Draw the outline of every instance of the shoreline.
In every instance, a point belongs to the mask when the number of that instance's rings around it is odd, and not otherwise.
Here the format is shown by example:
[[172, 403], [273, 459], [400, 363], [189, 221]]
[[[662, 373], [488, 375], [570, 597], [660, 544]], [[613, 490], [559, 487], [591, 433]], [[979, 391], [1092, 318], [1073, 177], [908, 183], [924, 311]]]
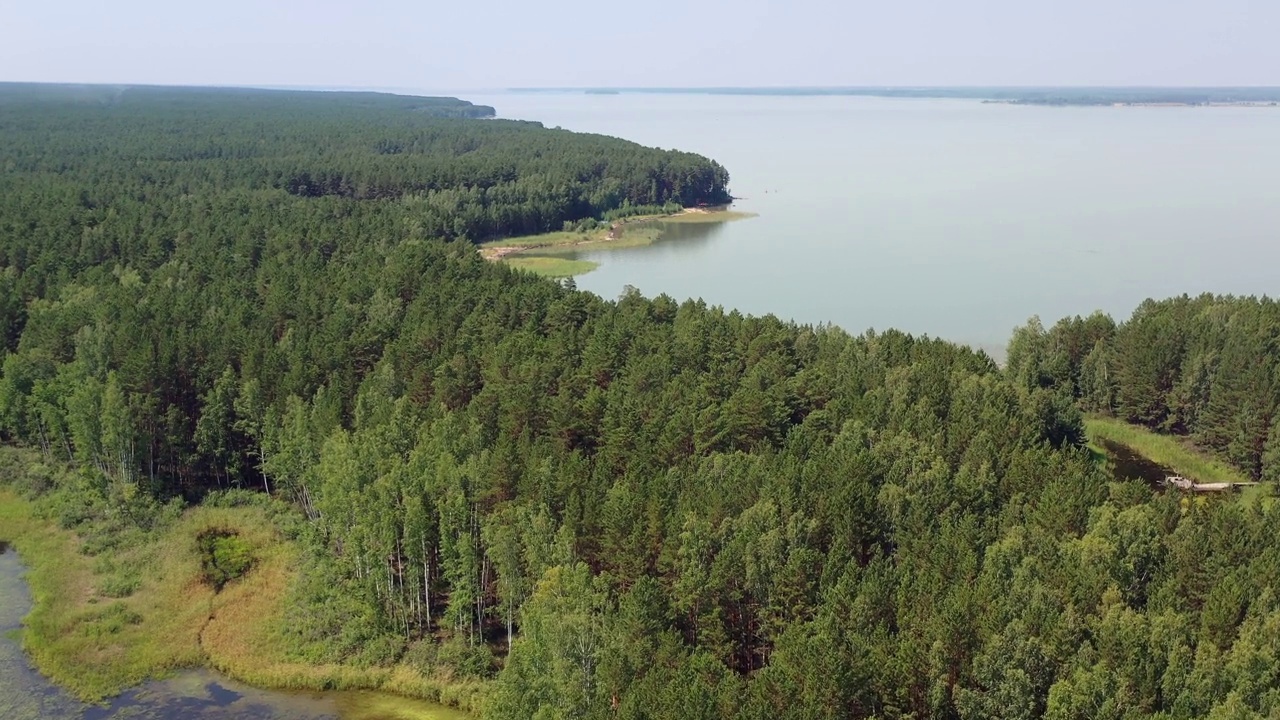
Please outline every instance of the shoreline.
[[[524, 261], [515, 266], [553, 277], [568, 277], [583, 274], [597, 267], [597, 263], [556, 258], [547, 256], [570, 253], [587, 246], [605, 246], [619, 248], [647, 246], [662, 237], [660, 228], [651, 227], [653, 223], [711, 223], [728, 222], [756, 217], [755, 213], [731, 210], [731, 204], [701, 208], [686, 208], [677, 213], [662, 215], [644, 215], [625, 218], [589, 231], [561, 231], [490, 241], [479, 245], [478, 251], [483, 259], [495, 262], [504, 261], [525, 253], [524, 258], [513, 258]], [[637, 225], [643, 232], [634, 232]]]
[[1047, 102], [1009, 99], [982, 99], [980, 104], [999, 105], [1053, 107], [1088, 107], [1111, 108], [1269, 108], [1280, 107], [1280, 102], [1272, 101], [1212, 102], [1152, 101], [1082, 102]]

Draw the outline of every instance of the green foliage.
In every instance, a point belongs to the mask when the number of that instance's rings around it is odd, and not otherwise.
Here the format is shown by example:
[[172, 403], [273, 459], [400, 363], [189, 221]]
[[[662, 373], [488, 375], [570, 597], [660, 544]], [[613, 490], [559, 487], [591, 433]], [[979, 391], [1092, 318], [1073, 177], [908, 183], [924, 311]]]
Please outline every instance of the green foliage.
[[1144, 302], [1127, 322], [1117, 325], [1103, 315], [1063, 320], [1046, 333], [1036, 321], [1018, 331], [1010, 345], [1010, 370], [1030, 384], [1049, 387], [1076, 399], [1084, 411], [1108, 414], [1158, 432], [1185, 437], [1253, 479], [1280, 477], [1280, 471], [1272, 466], [1280, 459], [1272, 441], [1280, 413], [1280, 352], [1280, 308], [1273, 299], [1204, 295]]
[[[0, 423], [7, 439], [39, 448], [47, 468], [73, 462], [78, 474], [53, 480], [37, 465], [6, 482], [32, 494], [100, 560], [173, 518], [182, 497], [218, 508], [261, 505], [301, 547], [300, 576], [278, 628], [292, 661], [383, 668], [400, 659], [423, 673], [494, 679], [484, 713], [492, 718], [1219, 717], [1275, 714], [1275, 614], [1280, 562], [1275, 504], [1214, 497], [1186, 503], [1135, 484], [1114, 484], [1083, 448], [1082, 408], [1188, 436], [1251, 475], [1276, 476], [1275, 311], [1271, 301], [1204, 297], [1145, 304], [1121, 326], [1102, 315], [1017, 330], [1005, 372], [979, 351], [892, 331], [858, 336], [629, 291], [612, 301], [487, 261], [457, 239], [544, 231], [670, 202], [697, 205], [723, 193], [727, 175], [707, 159], [517, 123], [472, 121], [412, 112], [418, 98], [129, 89], [119, 95], [0, 101], [0, 148], [13, 165], [0, 180], [0, 329], [8, 343], [0, 377]], [[198, 541], [208, 580], [217, 587], [246, 572], [256, 559], [244, 539], [211, 531]], [[104, 567], [123, 596], [137, 567]], [[105, 617], [94, 625], [126, 627], [129, 618]]]
[[584, 274], [596, 268], [599, 264], [591, 261], [575, 260], [559, 257], [522, 253], [504, 259], [505, 263], [512, 267], [528, 271], [536, 275], [553, 278], [565, 278]]
[[196, 539], [204, 580], [216, 590], [222, 590], [225, 585], [247, 573], [254, 563], [253, 551], [250, 544], [233, 532], [219, 529], [209, 529], [199, 534]]
[[1107, 417], [1094, 416], [1088, 418], [1085, 423], [1089, 437], [1096, 440], [1107, 440], [1135, 450], [1146, 458], [1177, 473], [1204, 483], [1242, 483], [1251, 480], [1248, 476], [1224, 462], [1195, 451], [1184, 439], [1173, 436], [1158, 434], [1145, 428]]
[[465, 678], [480, 679], [491, 677], [494, 672], [494, 657], [488, 646], [481, 644], [472, 645], [460, 638], [456, 638], [440, 645], [436, 659], [440, 666], [448, 669], [457, 675]]
[[332, 562], [322, 556], [311, 555], [304, 566], [299, 584], [293, 588], [284, 617], [280, 618], [282, 632], [288, 643], [288, 652], [293, 660], [315, 664], [346, 662], [362, 668], [386, 665], [400, 656], [404, 648], [404, 638], [389, 630], [375, 603], [363, 594], [358, 584], [351, 583], [338, 573]]

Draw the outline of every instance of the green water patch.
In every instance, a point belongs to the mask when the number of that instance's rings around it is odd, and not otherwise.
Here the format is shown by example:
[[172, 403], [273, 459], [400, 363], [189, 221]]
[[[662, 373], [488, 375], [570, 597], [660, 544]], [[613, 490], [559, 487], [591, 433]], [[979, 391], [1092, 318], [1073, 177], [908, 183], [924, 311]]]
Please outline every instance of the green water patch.
[[150, 683], [121, 695], [106, 706], [87, 709], [83, 720], [133, 719], [144, 720], [236, 720], [467, 720], [468, 715], [425, 702], [404, 699], [377, 693], [353, 692], [289, 692], [262, 690], [233, 681], [206, 670], [187, 672], [172, 679]]

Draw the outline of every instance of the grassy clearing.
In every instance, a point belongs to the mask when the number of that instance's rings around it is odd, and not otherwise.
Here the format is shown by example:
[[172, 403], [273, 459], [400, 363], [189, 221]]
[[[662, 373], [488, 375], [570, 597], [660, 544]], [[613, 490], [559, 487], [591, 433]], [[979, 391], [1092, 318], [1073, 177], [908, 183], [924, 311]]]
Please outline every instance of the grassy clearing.
[[571, 245], [602, 240], [607, 235], [608, 229], [586, 232], [564, 231], [508, 238], [487, 242], [480, 245], [482, 250], [496, 248], [545, 248]]
[[626, 223], [611, 231], [608, 227], [599, 228], [588, 233], [562, 232], [514, 238], [487, 243], [481, 246], [482, 255], [489, 259], [504, 262], [511, 266], [548, 277], [560, 278], [581, 275], [598, 268], [598, 263], [559, 256], [597, 245], [619, 248], [647, 246], [661, 238], [663, 230], [658, 226]]
[[1273, 484], [1267, 483], [1256, 486], [1243, 488], [1240, 492], [1240, 498], [1241, 502], [1247, 505], [1261, 504], [1264, 509], [1269, 509], [1278, 499], [1275, 495], [1276, 488]]
[[[250, 685], [271, 689], [381, 691], [476, 711], [487, 685], [479, 681], [461, 681], [444, 674], [430, 678], [409, 665], [363, 667], [341, 664], [307, 664], [288, 660], [289, 643], [282, 621], [301, 563], [299, 546], [282, 535], [272, 514], [281, 510], [273, 500], [239, 507], [194, 507], [153, 532], [120, 529], [108, 544], [98, 537], [91, 543], [76, 533], [59, 527], [44, 499], [30, 500], [0, 485], [0, 539], [12, 543], [24, 560], [34, 603], [22, 636], [23, 646], [41, 672], [82, 700], [95, 703], [149, 679], [163, 678], [182, 668], [209, 667]], [[211, 532], [235, 534], [254, 559], [250, 570], [217, 593], [206, 580], [198, 538]], [[389, 718], [453, 717], [443, 710], [405, 700], [401, 712], [378, 715]], [[389, 710], [398, 700], [362, 693]], [[12, 472], [12, 457], [6, 457], [5, 472]]]
[[651, 244], [662, 236], [662, 229], [655, 224], [638, 224], [634, 221], [620, 224], [615, 231], [606, 226], [587, 232], [565, 231], [536, 235], [516, 237], [488, 242], [481, 245], [482, 253], [487, 255], [499, 254], [499, 250], [516, 248], [525, 250], [536, 249], [542, 252], [558, 252], [571, 251], [582, 245], [607, 244], [612, 248], [636, 247]]
[[587, 261], [541, 255], [527, 255], [521, 254], [505, 258], [503, 261], [512, 267], [528, 271], [541, 276], [556, 278], [570, 277], [584, 274], [598, 267], [598, 263]]
[[508, 238], [485, 243], [480, 246], [480, 252], [485, 259], [502, 262], [547, 277], [563, 278], [584, 274], [598, 267], [598, 263], [574, 259], [555, 257], [559, 254], [571, 253], [583, 248], [598, 245], [616, 249], [649, 246], [664, 236], [663, 226], [668, 224], [719, 223], [754, 217], [754, 214], [724, 209], [709, 210], [688, 210], [673, 215], [643, 216], [632, 217], [612, 224], [603, 224], [591, 230], [574, 230]]
[[486, 259], [499, 260], [543, 274], [558, 277], [580, 274], [595, 268], [571, 268], [566, 265], [553, 266], [546, 261], [528, 262], [517, 262], [517, 255], [523, 251], [538, 249], [538, 255], [552, 255], [562, 252], [571, 252], [584, 245], [607, 244], [609, 248], [616, 249], [647, 246], [662, 238], [664, 233], [663, 226], [669, 224], [689, 224], [720, 223], [755, 217], [754, 213], [718, 209], [714, 210], [688, 210], [671, 215], [636, 216], [611, 224], [603, 224], [591, 230], [562, 231], [494, 240], [480, 245], [481, 253]]
[[[1227, 482], [1232, 483], [1248, 482], [1251, 478], [1221, 462], [1189, 447], [1177, 438], [1158, 434], [1141, 427], [1134, 426], [1117, 419], [1091, 415], [1085, 419], [1086, 430], [1091, 442], [1103, 439], [1125, 446], [1146, 457], [1157, 464], [1174, 469], [1180, 474], [1201, 483]], [[1091, 444], [1091, 448], [1098, 452], [1097, 446]]]
[[[620, 231], [613, 237], [603, 236], [579, 245], [591, 246], [597, 244], [607, 245], [609, 249], [619, 249], [648, 246], [660, 239], [664, 235], [661, 227], [654, 225], [624, 225]], [[576, 245], [547, 248], [544, 252], [552, 253], [561, 252], [571, 252], [580, 248]]]

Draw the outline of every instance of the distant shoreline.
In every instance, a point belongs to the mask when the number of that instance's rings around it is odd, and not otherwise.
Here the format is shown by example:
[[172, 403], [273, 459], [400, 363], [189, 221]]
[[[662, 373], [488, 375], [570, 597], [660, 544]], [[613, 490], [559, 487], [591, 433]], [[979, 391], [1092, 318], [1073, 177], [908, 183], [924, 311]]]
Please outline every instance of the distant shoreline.
[[[512, 264], [551, 277], [569, 277], [586, 273], [599, 265], [593, 262], [546, 256], [573, 252], [586, 246], [604, 246], [616, 248], [639, 247], [651, 244], [662, 236], [661, 230], [650, 227], [644, 227], [644, 223], [706, 223], [727, 222], [755, 217], [754, 213], [732, 210], [730, 205], [687, 208], [673, 214], [635, 216], [604, 224], [590, 231], [563, 231], [489, 241], [480, 245], [479, 252], [484, 259], [491, 261], [520, 261]], [[535, 250], [543, 255], [516, 258], [512, 257]]]
[[703, 87], [683, 88], [643, 87], [521, 88], [509, 88], [508, 93], [582, 93], [607, 96], [629, 94], [763, 96], [797, 97], [847, 96], [925, 99], [965, 99], [992, 103], [1060, 106], [1153, 106], [1268, 107], [1280, 105], [1280, 87], [1018, 87], [974, 86], [968, 87], [885, 86], [881, 87]]
[[1066, 101], [1061, 102], [1045, 101], [1013, 100], [989, 100], [981, 100], [982, 104], [1021, 105], [1026, 105], [1060, 107], [1125, 107], [1160, 108], [1209, 107], [1213, 108], [1232, 107], [1263, 108], [1280, 107], [1280, 101], [1195, 102], [1157, 101], [1074, 102]]

